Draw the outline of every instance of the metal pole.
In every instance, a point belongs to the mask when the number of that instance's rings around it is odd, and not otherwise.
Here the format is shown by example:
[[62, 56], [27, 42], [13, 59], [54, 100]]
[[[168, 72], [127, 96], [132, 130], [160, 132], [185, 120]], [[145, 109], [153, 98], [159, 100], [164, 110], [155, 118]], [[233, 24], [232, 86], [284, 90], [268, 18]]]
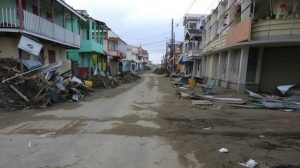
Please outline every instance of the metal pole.
[[[173, 28], [174, 22], [173, 18], [172, 20], [171, 27], [171, 46], [170, 44], [171, 48], [170, 55], [172, 59], [173, 57], [173, 62], [175, 60], [174, 56], [173, 41], [174, 27]], [[175, 72], [174, 68], [173, 67], [173, 72]], [[172, 63], [171, 61], [171, 65], [172, 67]]]

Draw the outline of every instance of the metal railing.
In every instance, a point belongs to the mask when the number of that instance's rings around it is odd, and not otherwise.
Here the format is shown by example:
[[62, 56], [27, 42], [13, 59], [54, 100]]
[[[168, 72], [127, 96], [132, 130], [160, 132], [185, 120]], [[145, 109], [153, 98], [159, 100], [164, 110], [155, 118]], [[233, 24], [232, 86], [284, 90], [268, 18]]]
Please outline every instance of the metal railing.
[[18, 28], [19, 26], [19, 22], [17, 16], [17, 12], [15, 8], [0, 8], [0, 28]]

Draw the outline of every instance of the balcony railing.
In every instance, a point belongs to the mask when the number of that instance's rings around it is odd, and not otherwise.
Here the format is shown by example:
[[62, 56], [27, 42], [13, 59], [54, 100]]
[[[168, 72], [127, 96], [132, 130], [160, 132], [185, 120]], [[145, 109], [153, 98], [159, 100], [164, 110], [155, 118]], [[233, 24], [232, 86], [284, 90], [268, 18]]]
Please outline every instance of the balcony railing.
[[218, 35], [220, 36], [214, 39], [214, 40], [209, 43], [203, 45], [203, 52], [205, 52], [218, 49], [225, 47], [226, 43], [225, 44], [226, 40], [226, 35]]
[[[80, 48], [80, 36], [77, 34], [67, 30], [64, 28], [41, 17], [29, 12], [25, 10], [23, 12], [23, 19], [24, 17], [23, 24], [24, 22], [22, 29], [23, 29], [25, 33], [30, 33], [33, 35], [38, 36], [45, 39], [66, 45], [74, 47]], [[0, 31], [6, 31], [4, 32], [20, 29], [20, 20], [18, 15], [17, 14], [17, 9], [15, 8], [0, 8]]]
[[0, 28], [18, 28], [19, 26], [19, 19], [17, 19], [17, 15], [16, 10], [15, 8], [0, 8]]
[[293, 18], [289, 19], [278, 19], [262, 21], [255, 23], [252, 24], [252, 29], [251, 40], [300, 40], [300, 19], [298, 18]]
[[203, 50], [197, 49], [193, 49], [188, 52], [188, 57], [200, 57], [201, 55], [201, 51]]
[[44, 36], [59, 42], [65, 43], [65, 44], [74, 46], [79, 48], [80, 46], [80, 37], [79, 35], [69, 31], [60, 26], [53, 23], [43, 18], [24, 10], [24, 30], [32, 33]]

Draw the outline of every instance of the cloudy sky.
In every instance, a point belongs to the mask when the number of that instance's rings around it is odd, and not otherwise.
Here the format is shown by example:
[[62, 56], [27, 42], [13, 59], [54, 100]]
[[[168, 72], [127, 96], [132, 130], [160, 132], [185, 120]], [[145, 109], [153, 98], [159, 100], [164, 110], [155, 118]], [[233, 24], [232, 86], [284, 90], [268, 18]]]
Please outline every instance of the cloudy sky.
[[159, 63], [164, 52], [166, 41], [171, 37], [171, 19], [174, 18], [175, 34], [176, 41], [182, 41], [183, 37], [183, 26], [182, 24], [184, 13], [207, 14], [211, 11], [210, 10], [216, 7], [219, 1], [220, 0], [66, 0], [67, 3], [76, 9], [84, 9], [88, 11], [89, 15], [96, 19], [103, 21], [128, 44], [141, 46], [149, 51], [150, 55], [150, 60], [155, 63]]

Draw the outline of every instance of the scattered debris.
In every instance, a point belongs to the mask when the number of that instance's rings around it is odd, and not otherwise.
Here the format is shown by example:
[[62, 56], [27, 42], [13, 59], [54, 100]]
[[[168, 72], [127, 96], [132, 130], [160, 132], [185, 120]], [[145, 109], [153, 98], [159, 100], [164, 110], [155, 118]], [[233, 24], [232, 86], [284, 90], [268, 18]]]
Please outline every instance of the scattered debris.
[[296, 85], [284, 85], [282, 86], [278, 86], [277, 89], [282, 93], [280, 94], [285, 95], [288, 91], [290, 89]]
[[213, 103], [211, 101], [207, 100], [192, 100], [192, 105], [213, 105]]
[[55, 132], [49, 132], [51, 133], [44, 134], [39, 136], [39, 138], [45, 138], [53, 136], [57, 133]]
[[32, 142], [30, 140], [27, 146], [29, 148], [33, 147], [32, 146]]
[[188, 93], [180, 92], [179, 93], [180, 98], [185, 99], [189, 99], [190, 97], [190, 95]]
[[166, 70], [168, 69], [160, 68], [156, 68], [153, 73], [160, 75], [162, 75], [166, 74], [170, 75], [170, 71]]
[[217, 101], [230, 104], [245, 104], [246, 102], [239, 98], [228, 98], [220, 97], [216, 97], [209, 95], [201, 95], [193, 94], [191, 98], [193, 99], [200, 100], [208, 100]]
[[229, 153], [229, 150], [225, 148], [222, 148], [218, 150], [220, 153]]
[[240, 165], [248, 168], [253, 168], [257, 166], [258, 164], [255, 160], [251, 159], [247, 162], [245, 163], [239, 163]]
[[[0, 58], [0, 78], [2, 81], [0, 84], [0, 109], [5, 109], [5, 111], [10, 111], [34, 108], [43, 108], [55, 103], [63, 102], [69, 100], [78, 101], [95, 91], [91, 88], [86, 86], [82, 80], [70, 74], [71, 71], [59, 74], [57, 70], [63, 65], [61, 61], [53, 64], [41, 65], [35, 62], [27, 61], [21, 61], [11, 58]], [[96, 88], [116, 87], [120, 83], [116, 79], [109, 77], [95, 76], [92, 81], [91, 81]], [[138, 75], [123, 75], [119, 80], [127, 82], [140, 78]]]
[[263, 107], [258, 105], [257, 106], [253, 105], [242, 105], [234, 104], [230, 104], [231, 107], [245, 108], [252, 109], [260, 109]]
[[[286, 111], [290, 111], [293, 109], [300, 109], [300, 96], [295, 95], [287, 98], [275, 96], [268, 96], [270, 95], [263, 96], [250, 91], [246, 91], [248, 92], [250, 97], [254, 98], [256, 102], [259, 102], [254, 106], [246, 106], [242, 108], [258, 108], [277, 109], [283, 109]], [[295, 85], [285, 85], [277, 88], [280, 89], [282, 94], [286, 94], [286, 93], [290, 88], [294, 86]]]
[[206, 131], [211, 129], [211, 127], [206, 127], [208, 128], [203, 128], [203, 130], [207, 130]]
[[256, 98], [259, 99], [264, 99], [264, 97], [260, 95], [255, 93], [248, 90], [245, 92], [248, 92], [250, 97]]

